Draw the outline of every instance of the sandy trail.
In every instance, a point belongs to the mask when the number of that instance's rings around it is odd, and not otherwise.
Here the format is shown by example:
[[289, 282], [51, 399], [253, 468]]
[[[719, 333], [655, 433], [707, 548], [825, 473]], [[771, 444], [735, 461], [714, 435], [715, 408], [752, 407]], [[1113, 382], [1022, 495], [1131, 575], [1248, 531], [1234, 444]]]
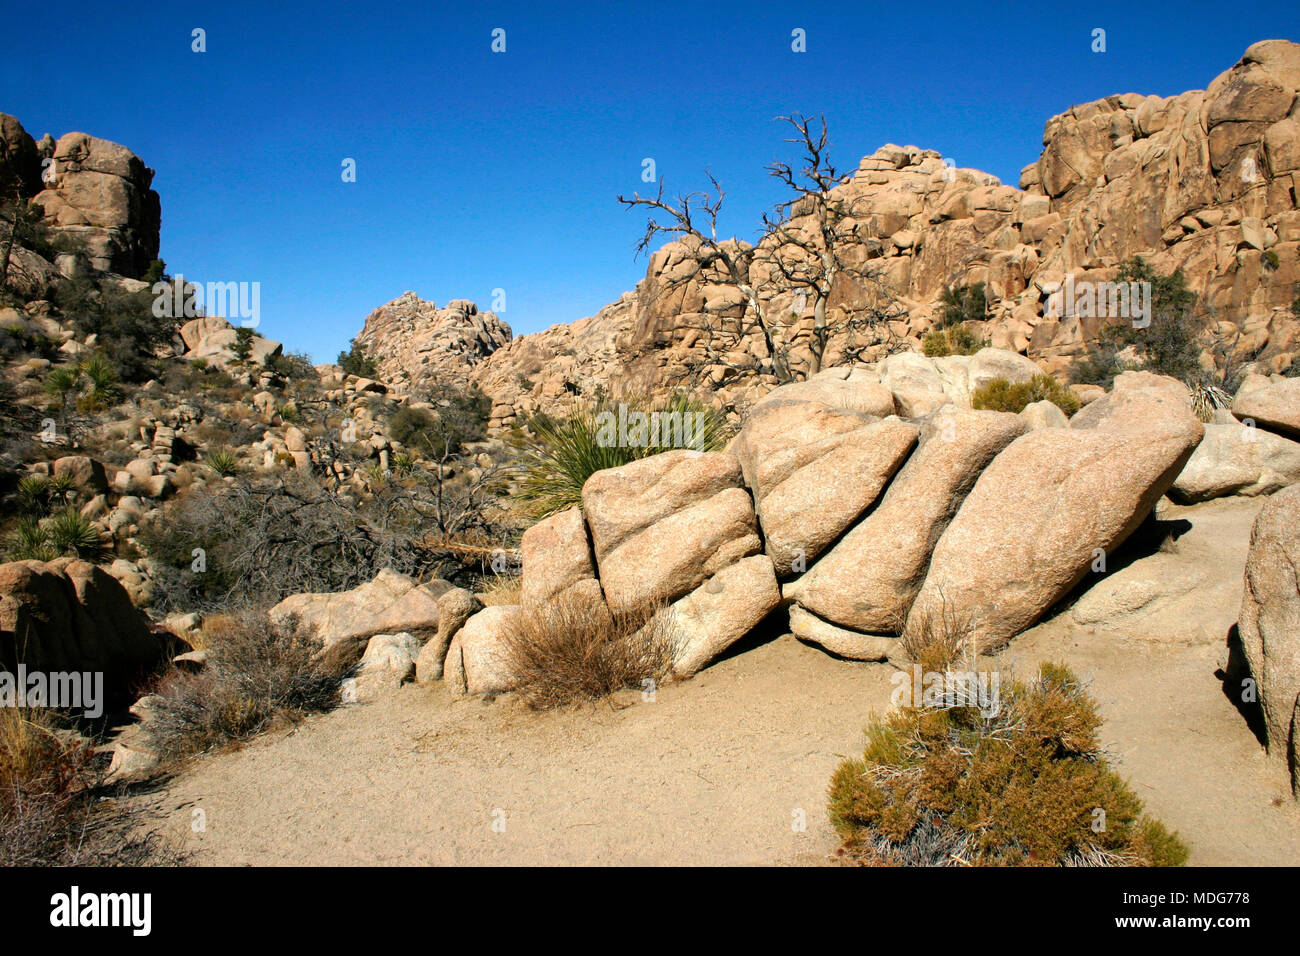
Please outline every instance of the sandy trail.
[[[611, 704], [560, 713], [533, 714], [511, 699], [455, 700], [440, 687], [408, 686], [380, 701], [343, 708], [234, 751], [202, 759], [170, 783], [165, 795], [169, 827], [204, 864], [815, 864], [827, 861], [838, 842], [826, 818], [825, 797], [830, 775], [842, 757], [860, 751], [861, 729], [872, 712], [889, 707], [892, 666], [839, 661], [786, 635], [719, 662], [688, 682], [662, 687], [653, 703], [630, 691]], [[1015, 640], [1010, 655], [1017, 668], [1044, 659], [1065, 660], [1090, 677], [1105, 716], [1105, 744], [1148, 807], [1191, 843], [1193, 864], [1293, 864], [1300, 860], [1300, 811], [1284, 795], [1284, 779], [1223, 692], [1214, 671], [1225, 662], [1224, 635], [1236, 616], [1250, 523], [1262, 502], [1245, 500], [1168, 511], [1193, 523], [1177, 545], [1178, 564], [1203, 569], [1212, 582], [1113, 628], [1081, 627], [1066, 612]], [[204, 810], [206, 830], [195, 833], [194, 809]]]

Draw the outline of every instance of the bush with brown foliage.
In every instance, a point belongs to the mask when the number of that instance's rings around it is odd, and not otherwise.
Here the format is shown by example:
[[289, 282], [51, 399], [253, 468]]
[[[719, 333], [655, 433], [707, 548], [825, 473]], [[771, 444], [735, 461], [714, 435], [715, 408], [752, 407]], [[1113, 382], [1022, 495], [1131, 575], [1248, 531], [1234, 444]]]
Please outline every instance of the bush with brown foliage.
[[624, 688], [642, 689], [669, 674], [677, 637], [669, 612], [611, 615], [605, 607], [588, 600], [575, 599], [570, 591], [534, 610], [522, 611], [504, 640], [509, 672], [514, 675], [517, 690], [529, 705], [539, 710], [601, 699]]
[[145, 727], [152, 748], [164, 761], [173, 761], [241, 741], [264, 731], [277, 719], [295, 721], [310, 713], [330, 710], [339, 703], [341, 686], [353, 663], [321, 652], [321, 644], [292, 621], [286, 626], [276, 626], [261, 612], [249, 611], [221, 616], [204, 630], [204, 642], [208, 657], [205, 667], [196, 673], [173, 669], [160, 680], [151, 718]]
[[945, 706], [923, 700], [876, 719], [866, 728], [867, 744], [862, 758], [843, 761], [831, 780], [829, 808], [831, 821], [846, 841], [840, 853], [850, 861], [866, 865], [1046, 865], [1050, 866], [1183, 865], [1188, 852], [1177, 835], [1143, 812], [1142, 802], [1104, 760], [1099, 740], [1100, 714], [1080, 681], [1063, 665], [1046, 665], [1028, 682], [1000, 680], [997, 707]]

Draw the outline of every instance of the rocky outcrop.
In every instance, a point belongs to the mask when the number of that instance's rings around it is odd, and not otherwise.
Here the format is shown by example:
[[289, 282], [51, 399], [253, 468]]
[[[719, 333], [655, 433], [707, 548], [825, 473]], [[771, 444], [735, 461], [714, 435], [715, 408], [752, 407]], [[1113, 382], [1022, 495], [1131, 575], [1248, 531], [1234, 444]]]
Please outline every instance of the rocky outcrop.
[[1170, 496], [1181, 502], [1190, 503], [1231, 495], [1253, 496], [1272, 493], [1300, 481], [1300, 443], [1262, 429], [1239, 423], [1207, 423], [1203, 439], [1171, 488]]
[[753, 410], [733, 447], [755, 500], [767, 551], [779, 576], [804, 570], [869, 507], [910, 452], [918, 437], [915, 425], [893, 418], [877, 421], [866, 415], [813, 402], [792, 400], [765, 404]]
[[[869, 155], [836, 191], [851, 204], [863, 254], [900, 298], [903, 309], [888, 335], [913, 350], [941, 313], [939, 298], [948, 286], [986, 282], [990, 311], [978, 330], [993, 346], [1025, 356], [1054, 373], [1075, 364], [1093, 343], [1102, 319], [1063, 301], [1065, 284], [1110, 280], [1125, 260], [1140, 254], [1162, 275], [1179, 268], [1219, 321], [1218, 333], [1266, 372], [1285, 369], [1300, 348], [1300, 324], [1290, 312], [1294, 284], [1300, 279], [1300, 122], [1295, 113], [1300, 46], [1284, 39], [1252, 44], [1241, 60], [1202, 89], [1170, 97], [1124, 93], [1073, 107], [1045, 123], [1042, 154], [1020, 176], [1018, 188], [977, 170], [952, 166], [937, 151], [889, 144]], [[685, 262], [681, 247], [671, 245], [655, 251], [637, 288], [593, 317], [515, 339], [486, 355], [473, 351], [469, 376], [494, 400], [493, 424], [505, 425], [532, 411], [561, 411], [574, 395], [591, 396], [597, 389], [666, 392], [688, 379], [698, 382], [723, 409], [737, 416], [778, 384], [765, 346], [755, 333], [734, 343], [723, 365], [702, 340], [701, 325], [740, 309], [729, 288], [698, 284], [670, 287]], [[926, 415], [960, 388], [935, 389], [933, 379], [908, 380], [909, 357], [880, 375], [902, 398], [896, 413], [907, 417]], [[787, 292], [771, 294], [769, 313], [783, 316], [782, 340], [790, 343], [797, 373], [807, 369], [813, 309]], [[835, 285], [828, 308], [833, 318], [860, 319], [874, 303], [872, 289], [846, 275]], [[416, 375], [427, 360], [414, 349], [384, 348], [386, 373]], [[833, 334], [823, 367], [843, 364], [847, 347], [865, 345], [861, 335]], [[405, 333], [413, 341], [433, 335], [419, 321]], [[881, 352], [866, 342], [868, 359]]]
[[285, 626], [290, 618], [297, 618], [299, 626], [312, 633], [327, 648], [342, 642], [357, 642], [380, 633], [410, 632], [420, 638], [432, 637], [438, 629], [439, 598], [453, 587], [448, 582], [437, 579], [421, 584], [408, 576], [385, 569], [373, 579], [349, 591], [333, 593], [311, 593], [292, 595], [271, 608], [268, 614], [274, 623]]
[[134, 607], [121, 584], [104, 570], [80, 560], [63, 558], [52, 562], [20, 561], [0, 565], [0, 670], [15, 674], [20, 663], [30, 672], [89, 672], [103, 675], [103, 688], [110, 706], [133, 699], [141, 684], [167, 660], [168, 644], [152, 631], [145, 616]]
[[[0, 116], [9, 160], [22, 184], [24, 193], [43, 208], [46, 222], [55, 234], [70, 237], [85, 251], [92, 268], [139, 279], [158, 256], [161, 209], [159, 196], [151, 187], [154, 172], [124, 146], [78, 132], [67, 133], [55, 142], [47, 138], [37, 147], [14, 117]], [[35, 181], [32, 177], [32, 153], [37, 153]]]
[[1252, 529], [1250, 549], [1245, 570], [1245, 587], [1237, 631], [1263, 708], [1269, 754], [1288, 768], [1293, 794], [1300, 798], [1300, 529], [1300, 486], [1276, 494], [1261, 510]]
[[377, 366], [379, 377], [386, 382], [412, 387], [442, 384], [466, 385], [474, 369], [495, 351], [511, 341], [511, 328], [491, 312], [479, 312], [475, 304], [467, 300], [453, 300], [443, 309], [409, 291], [375, 310], [367, 317], [357, 340]]
[[1250, 390], [1243, 389], [1239, 392], [1232, 405], [1233, 414], [1243, 421], [1249, 419], [1255, 424], [1295, 439], [1300, 439], [1300, 378], [1293, 378], [1269, 383]]
[[786, 588], [785, 595], [825, 620], [860, 632], [897, 633], [924, 579], [933, 549], [980, 474], [1006, 446], [1027, 430], [1019, 417], [1005, 413], [960, 409], [950, 404], [943, 406], [924, 423], [919, 446], [896, 476], [879, 504], [841, 539], [830, 552]]
[[762, 550], [752, 502], [744, 486], [739, 462], [731, 455], [680, 450], [660, 454], [617, 468], [597, 472], [588, 479], [582, 491], [582, 510], [590, 530], [600, 582], [611, 611], [617, 614], [648, 610], [680, 598], [729, 565]]

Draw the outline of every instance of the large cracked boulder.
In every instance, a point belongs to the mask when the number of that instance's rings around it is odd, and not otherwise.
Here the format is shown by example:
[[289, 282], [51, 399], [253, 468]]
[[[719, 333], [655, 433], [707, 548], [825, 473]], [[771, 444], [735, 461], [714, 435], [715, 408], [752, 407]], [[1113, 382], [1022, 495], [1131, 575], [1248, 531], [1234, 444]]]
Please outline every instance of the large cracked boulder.
[[978, 477], [1002, 450], [1028, 429], [1026, 423], [1014, 414], [964, 409], [945, 404], [925, 422], [917, 450], [898, 473], [878, 505], [805, 574], [786, 588], [786, 595], [820, 617], [853, 630], [878, 633], [897, 632], [920, 588], [934, 547]]
[[90, 672], [103, 674], [104, 690], [110, 704], [132, 700], [141, 683], [166, 661], [167, 645], [151, 630], [144, 615], [134, 607], [122, 585], [104, 570], [79, 560], [62, 558], [52, 562], [22, 561], [0, 564], [0, 669], [14, 674], [19, 664], [34, 672]]
[[733, 446], [755, 500], [768, 554], [780, 576], [803, 570], [868, 509], [906, 458], [917, 440], [917, 426], [894, 418], [877, 421], [862, 414], [807, 401], [786, 401], [755, 408]]
[[686, 595], [725, 567], [762, 550], [752, 503], [744, 484], [739, 462], [729, 454], [676, 450], [655, 455], [621, 467], [595, 472], [584, 485], [581, 505], [590, 530], [599, 578], [611, 612], [618, 614], [648, 610]]
[[1245, 587], [1238, 623], [1239, 637], [1263, 707], [1269, 754], [1287, 764], [1293, 794], [1300, 797], [1300, 487], [1293, 487], [1277, 494], [1263, 506], [1252, 529], [1251, 544], [1245, 571]]
[[1212, 424], [1205, 424], [1205, 436], [1170, 490], [1170, 496], [1181, 502], [1192, 503], [1229, 495], [1253, 496], [1272, 493], [1300, 481], [1300, 443], [1262, 429], [1240, 424]]
[[1300, 439], [1300, 378], [1290, 378], [1249, 390], [1242, 390], [1235, 398], [1232, 407], [1233, 414], [1241, 420], [1250, 419], [1258, 425]]
[[524, 532], [521, 540], [522, 576], [521, 603], [525, 608], [534, 608], [560, 597], [575, 585], [595, 578], [595, 569], [581, 508], [574, 507], [544, 519]]
[[795, 400], [819, 402], [832, 407], [854, 411], [881, 418], [894, 414], [895, 410], [893, 393], [880, 382], [878, 374], [872, 369], [851, 367], [834, 367], [803, 380], [782, 385], [769, 392], [752, 406], [751, 414], [764, 406], [778, 402]]
[[[1160, 496], [1168, 490], [1202, 438], [1203, 426], [1181, 403], [1159, 388], [1134, 389], [1082, 426], [1065, 429], [1041, 429], [1014, 440], [983, 473], [936, 545], [925, 582], [909, 614], [909, 625], [944, 619], [960, 622], [982, 646], [997, 646], [1031, 625], [1081, 581], [1099, 554], [1109, 554], [1139, 526]], [[1085, 412], [1106, 401], [1097, 400]]]

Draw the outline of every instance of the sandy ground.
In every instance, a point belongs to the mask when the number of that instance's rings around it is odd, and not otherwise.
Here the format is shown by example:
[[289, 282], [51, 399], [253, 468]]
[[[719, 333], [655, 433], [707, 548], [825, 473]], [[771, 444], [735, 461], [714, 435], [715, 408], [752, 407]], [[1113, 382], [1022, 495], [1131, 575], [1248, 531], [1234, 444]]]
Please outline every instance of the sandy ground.
[[[824, 811], [828, 779], [841, 757], [858, 752], [868, 715], [889, 706], [891, 665], [840, 662], [786, 634], [733, 655], [686, 682], [661, 688], [652, 702], [632, 692], [599, 706], [558, 713], [532, 714], [510, 698], [454, 700], [440, 687], [407, 686], [384, 700], [342, 708], [234, 751], [200, 760], [170, 783], [164, 795], [168, 826], [203, 864], [819, 864], [827, 861], [838, 842]], [[1216, 671], [1226, 663], [1225, 635], [1236, 617], [1250, 526], [1261, 500], [1218, 501], [1192, 509], [1165, 508], [1162, 517], [1191, 523], [1174, 546], [1144, 559], [1168, 578], [1185, 574], [1195, 586], [1103, 626], [1079, 626], [1067, 610], [1015, 640], [1005, 657], [1017, 669], [1045, 659], [1064, 660], [1089, 677], [1107, 720], [1103, 734], [1114, 761], [1152, 811], [1190, 842], [1192, 864], [1294, 864], [1300, 860], [1300, 810], [1285, 797], [1284, 779], [1224, 692]], [[196, 809], [206, 826], [195, 833]]]

